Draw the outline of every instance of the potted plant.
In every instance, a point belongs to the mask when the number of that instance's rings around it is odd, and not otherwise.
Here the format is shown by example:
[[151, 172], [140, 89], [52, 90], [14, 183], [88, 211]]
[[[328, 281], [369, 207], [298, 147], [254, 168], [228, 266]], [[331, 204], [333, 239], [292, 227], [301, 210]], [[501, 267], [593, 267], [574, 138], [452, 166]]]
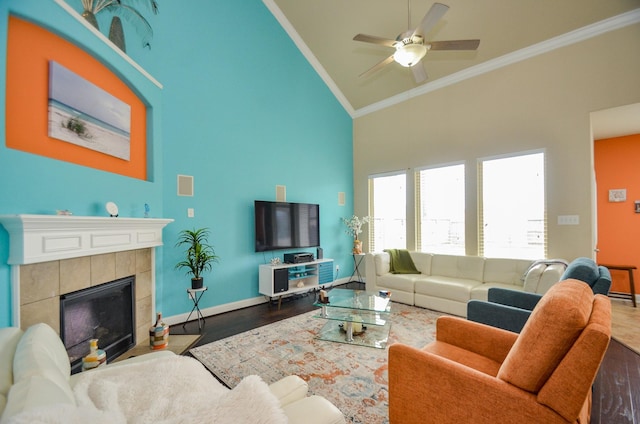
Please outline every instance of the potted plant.
[[184, 260], [176, 264], [175, 269], [187, 268], [187, 275], [192, 275], [192, 289], [198, 289], [203, 287], [203, 280], [202, 273], [206, 271], [211, 271], [213, 263], [218, 261], [219, 257], [215, 253], [214, 249], [208, 242], [208, 238], [210, 233], [208, 228], [199, 228], [201, 229], [183, 230], [180, 232], [176, 247], [187, 245], [187, 249], [185, 252], [186, 256]]
[[354, 238], [353, 253], [356, 254], [362, 254], [362, 242], [358, 239], [358, 235], [362, 232], [362, 226], [370, 221], [370, 217], [366, 216], [362, 218], [360, 218], [355, 215], [353, 215], [350, 219], [342, 218], [343, 223], [347, 226], [346, 233], [350, 235]]
[[[110, 12], [115, 15], [112, 19], [108, 38], [118, 47], [124, 52], [126, 52], [125, 40], [121, 17], [135, 26], [136, 30], [142, 37], [142, 47], [150, 47], [150, 42], [153, 35], [153, 31], [151, 25], [138, 10], [127, 4], [122, 0], [81, 0], [84, 9], [82, 15], [89, 23], [99, 30], [99, 26], [96, 15], [105, 10]], [[158, 4], [156, 0], [148, 0], [148, 6], [154, 14], [158, 14]]]

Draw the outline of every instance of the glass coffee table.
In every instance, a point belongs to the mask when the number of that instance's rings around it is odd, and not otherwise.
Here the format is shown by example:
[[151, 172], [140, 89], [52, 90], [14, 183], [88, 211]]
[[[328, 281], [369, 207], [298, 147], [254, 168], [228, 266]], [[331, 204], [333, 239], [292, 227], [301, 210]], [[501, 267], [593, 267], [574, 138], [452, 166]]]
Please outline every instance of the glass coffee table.
[[320, 314], [313, 317], [327, 319], [328, 321], [320, 331], [317, 338], [322, 340], [366, 346], [384, 349], [387, 343], [391, 324], [389, 320], [391, 309], [390, 295], [384, 296], [359, 290], [339, 289], [333, 289], [328, 292], [329, 303], [321, 303], [318, 299], [313, 306], [321, 307]]

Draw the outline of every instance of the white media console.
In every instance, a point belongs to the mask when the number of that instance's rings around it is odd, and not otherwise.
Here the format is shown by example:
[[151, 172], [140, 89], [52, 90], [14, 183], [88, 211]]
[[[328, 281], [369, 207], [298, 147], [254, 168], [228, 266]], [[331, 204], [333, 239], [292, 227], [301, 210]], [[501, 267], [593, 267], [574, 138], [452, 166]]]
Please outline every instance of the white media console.
[[268, 264], [260, 265], [259, 270], [259, 292], [265, 296], [274, 297], [279, 297], [292, 294], [304, 292], [329, 286], [334, 282], [333, 259], [320, 259], [309, 262], [293, 264], [284, 263], [275, 265]]

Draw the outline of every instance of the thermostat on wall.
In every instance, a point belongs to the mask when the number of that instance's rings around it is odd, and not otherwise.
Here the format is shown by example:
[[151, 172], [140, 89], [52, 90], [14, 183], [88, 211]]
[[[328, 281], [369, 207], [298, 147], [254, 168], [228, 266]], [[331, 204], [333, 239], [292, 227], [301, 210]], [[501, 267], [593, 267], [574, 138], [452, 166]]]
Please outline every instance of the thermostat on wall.
[[613, 189], [609, 190], [609, 202], [622, 202], [626, 201], [626, 189]]

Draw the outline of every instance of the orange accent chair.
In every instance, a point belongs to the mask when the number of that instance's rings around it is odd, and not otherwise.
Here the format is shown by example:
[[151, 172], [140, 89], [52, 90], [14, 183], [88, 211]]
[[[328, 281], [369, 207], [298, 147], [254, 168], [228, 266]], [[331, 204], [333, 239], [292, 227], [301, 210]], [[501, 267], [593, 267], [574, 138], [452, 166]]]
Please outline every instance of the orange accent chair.
[[455, 317], [439, 317], [436, 326], [436, 341], [420, 349], [397, 343], [389, 347], [389, 424], [434, 423], [442, 424], [449, 423], [589, 423], [591, 411], [591, 387], [608, 346], [611, 335], [611, 302], [605, 295], [595, 294], [586, 283], [571, 279], [553, 286], [537, 304], [520, 334]]

